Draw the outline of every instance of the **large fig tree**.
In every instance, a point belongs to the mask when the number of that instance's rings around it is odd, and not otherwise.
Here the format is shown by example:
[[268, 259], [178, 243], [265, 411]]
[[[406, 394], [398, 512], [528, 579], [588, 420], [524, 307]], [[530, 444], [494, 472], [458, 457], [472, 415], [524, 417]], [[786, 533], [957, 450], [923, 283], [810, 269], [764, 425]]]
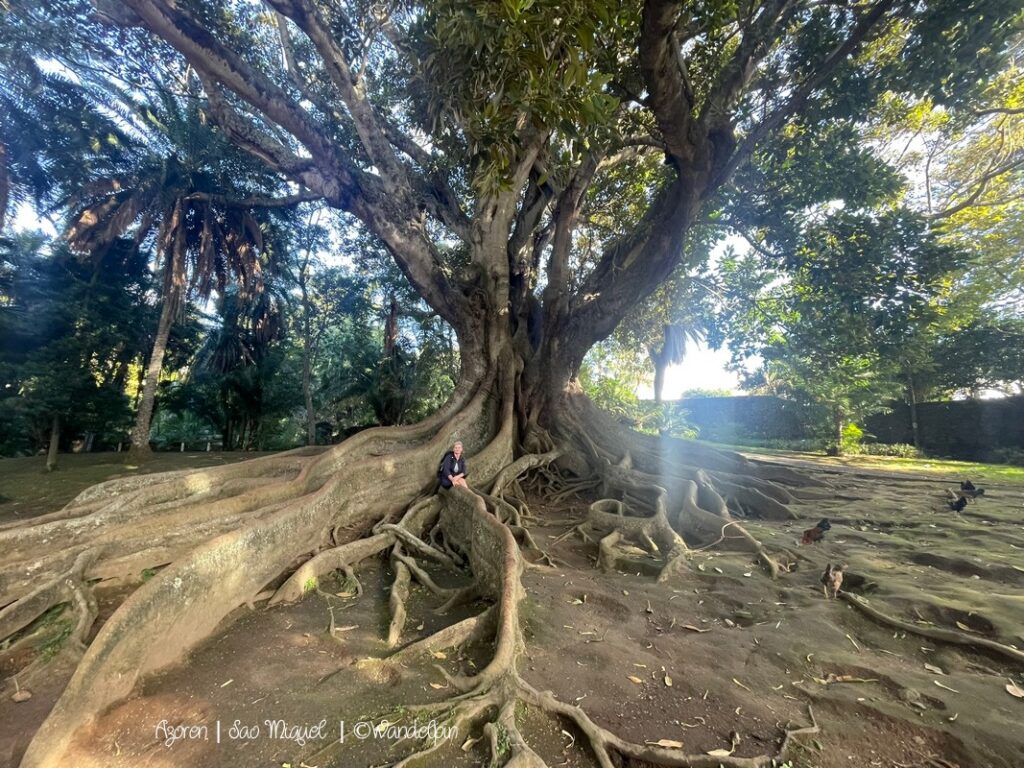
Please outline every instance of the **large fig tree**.
[[[605, 534], [602, 558], [619, 538], [640, 542], [661, 560], [663, 580], [685, 569], [691, 543], [748, 548], [774, 578], [781, 560], [730, 519], [730, 508], [781, 519], [808, 481], [790, 470], [684, 442], [629, 433], [590, 406], [575, 380], [585, 354], [678, 268], [688, 266], [687, 236], [751, 154], [799, 116], [802, 129], [854, 120], [887, 91], [928, 92], [936, 102], [959, 106], [1001, 54], [1015, 4], [1009, 0], [750, 0], [711, 2], [671, 0], [345, 0], [97, 0], [94, 12], [71, 0], [10, 7], [53, 33], [94, 35], [84, 56], [95, 68], [98, 38], [126, 47], [124, 55], [102, 65], [113, 71], [158, 70], [200, 80], [204, 113], [231, 141], [259, 158], [304, 197], [316, 196], [380, 241], [416, 291], [458, 334], [462, 376], [445, 407], [415, 426], [368, 430], [320, 454], [304, 450], [203, 471], [110, 481], [86, 491], [60, 512], [0, 532], [2, 544], [0, 638], [9, 636], [56, 602], [72, 602], [81, 618], [70, 642], [82, 655], [75, 674], [22, 760], [25, 768], [63, 765], [74, 733], [103, 709], [129, 695], [140, 677], [179, 659], [234, 609], [274, 585], [273, 602], [298, 599], [320, 576], [388, 550], [395, 573], [389, 643], [400, 643], [410, 578], [425, 578], [419, 561], [464, 559], [490, 609], [401, 650], [391, 662], [489, 634], [496, 650], [488, 666], [450, 682], [467, 694], [454, 705], [458, 725], [493, 715], [510, 738], [511, 765], [544, 765], [516, 728], [517, 701], [569, 718], [586, 734], [601, 765], [612, 766], [612, 754], [670, 765], [710, 764], [673, 750], [630, 743], [599, 727], [583, 712], [529, 686], [516, 671], [524, 640], [518, 616], [524, 559], [542, 559], [528, 531], [517, 477], [536, 470], [569, 488], [599, 479], [608, 495], [629, 494], [631, 515], [613, 498], [592, 506], [587, 525]], [[96, 612], [88, 584], [98, 579], [127, 578], [159, 565], [168, 565], [124, 602], [87, 649], [83, 646]], [[471, 460], [470, 488], [435, 494], [438, 460], [454, 440], [462, 441]], [[764, 759], [715, 757], [714, 765], [768, 765]]]

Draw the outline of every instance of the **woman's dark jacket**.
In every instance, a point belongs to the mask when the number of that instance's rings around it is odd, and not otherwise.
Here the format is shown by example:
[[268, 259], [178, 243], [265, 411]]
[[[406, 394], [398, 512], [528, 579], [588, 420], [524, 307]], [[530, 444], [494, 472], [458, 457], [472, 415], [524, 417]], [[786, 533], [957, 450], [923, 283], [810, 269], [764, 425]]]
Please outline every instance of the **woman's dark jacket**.
[[439, 480], [442, 487], [447, 488], [453, 487], [448, 478], [455, 475], [462, 474], [468, 478], [468, 471], [464, 454], [460, 459], [456, 460], [453, 452], [449, 451], [445, 455], [441, 463], [439, 470]]

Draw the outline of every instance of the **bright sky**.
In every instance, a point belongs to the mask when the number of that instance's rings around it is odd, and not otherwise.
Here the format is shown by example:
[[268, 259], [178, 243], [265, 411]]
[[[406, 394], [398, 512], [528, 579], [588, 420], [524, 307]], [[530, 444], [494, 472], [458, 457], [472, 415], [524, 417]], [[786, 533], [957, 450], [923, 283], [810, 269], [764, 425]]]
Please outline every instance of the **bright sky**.
[[[727, 348], [714, 351], [706, 348], [703, 344], [688, 346], [686, 357], [681, 365], [670, 367], [667, 372], [663, 397], [667, 400], [678, 399], [683, 391], [699, 388], [708, 389], [725, 389], [735, 393], [740, 391], [739, 379], [736, 374], [725, 369], [731, 355]], [[641, 385], [635, 394], [642, 399], [653, 399], [653, 385]]]
[[23, 203], [17, 207], [12, 224], [12, 229], [16, 231], [42, 231], [51, 238], [56, 236], [56, 230], [50, 221], [37, 215], [31, 204]]

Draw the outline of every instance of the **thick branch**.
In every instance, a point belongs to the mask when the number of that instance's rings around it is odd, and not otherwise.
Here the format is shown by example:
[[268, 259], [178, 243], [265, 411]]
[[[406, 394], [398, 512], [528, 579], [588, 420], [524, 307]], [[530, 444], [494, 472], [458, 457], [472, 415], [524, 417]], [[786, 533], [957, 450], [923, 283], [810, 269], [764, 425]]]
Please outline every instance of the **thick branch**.
[[331, 80], [337, 88], [353, 120], [357, 132], [370, 160], [380, 169], [386, 181], [396, 189], [410, 190], [405, 170], [395, 154], [365, 93], [353, 76], [344, 53], [328, 31], [325, 23], [316, 9], [305, 0], [267, 0], [268, 4], [281, 14], [291, 19], [307, 36], [320, 54]]
[[722, 165], [711, 185], [713, 189], [728, 180], [738, 167], [747, 160], [757, 145], [773, 131], [782, 125], [788, 118], [802, 109], [813, 92], [822, 85], [840, 64], [879, 29], [881, 20], [894, 4], [895, 0], [878, 0], [856, 24], [848, 36], [826, 56], [816, 70], [794, 89], [788, 100], [766, 117], [750, 131], [733, 154], [730, 160]]
[[194, 193], [185, 198], [191, 200], [198, 200], [216, 203], [232, 208], [281, 208], [293, 206], [305, 202], [309, 202], [323, 199], [323, 195], [307, 191], [297, 194], [279, 198], [253, 197], [238, 199], [231, 199], [224, 195], [204, 193]]
[[150, 30], [165, 40], [182, 54], [198, 73], [226, 86], [274, 123], [278, 125], [305, 146], [317, 163], [328, 162], [331, 171], [342, 173], [355, 179], [361, 173], [341, 155], [331, 141], [322, 134], [305, 111], [263, 73], [246, 63], [238, 54], [215, 39], [208, 30], [187, 13], [163, 0], [124, 0], [125, 4], [134, 11]]

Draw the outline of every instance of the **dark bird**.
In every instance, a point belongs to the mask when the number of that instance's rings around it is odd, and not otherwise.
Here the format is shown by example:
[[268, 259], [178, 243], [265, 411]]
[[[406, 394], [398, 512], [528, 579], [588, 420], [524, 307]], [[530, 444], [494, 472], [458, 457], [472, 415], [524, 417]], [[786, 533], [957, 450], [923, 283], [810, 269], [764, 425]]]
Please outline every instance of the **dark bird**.
[[800, 544], [809, 544], [816, 543], [824, 538], [825, 532], [832, 528], [828, 519], [823, 519], [814, 527], [804, 531], [801, 540]]
[[823, 586], [824, 593], [826, 598], [837, 598], [844, 579], [844, 565], [839, 565], [833, 566], [830, 562], [822, 575], [820, 580]]
[[970, 480], [965, 480], [960, 483], [960, 494], [971, 499], [977, 499], [985, 494], [985, 489], [976, 487]]
[[961, 496], [955, 501], [950, 503], [950, 508], [954, 511], [959, 513], [963, 511], [967, 505], [968, 501], [966, 496]]

